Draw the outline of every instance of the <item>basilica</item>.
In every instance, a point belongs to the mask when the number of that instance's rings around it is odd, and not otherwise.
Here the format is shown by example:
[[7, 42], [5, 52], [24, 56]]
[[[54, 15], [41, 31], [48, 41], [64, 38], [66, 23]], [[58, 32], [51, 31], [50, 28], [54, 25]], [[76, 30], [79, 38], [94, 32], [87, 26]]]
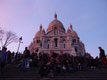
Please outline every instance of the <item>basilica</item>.
[[54, 16], [54, 20], [50, 22], [46, 31], [43, 28], [41, 24], [40, 27], [40, 28], [38, 32], [36, 33], [34, 38], [33, 39], [33, 40], [29, 46], [29, 49], [31, 53], [46, 53], [51, 54], [49, 53], [54, 53], [61, 54], [59, 53], [65, 54], [69, 54], [75, 56], [83, 56], [85, 53], [85, 49], [84, 45], [78, 36], [78, 35], [73, 29], [72, 25], [70, 23], [70, 25], [67, 30], [67, 32], [64, 27], [64, 25], [57, 19], [57, 15], [55, 12]]

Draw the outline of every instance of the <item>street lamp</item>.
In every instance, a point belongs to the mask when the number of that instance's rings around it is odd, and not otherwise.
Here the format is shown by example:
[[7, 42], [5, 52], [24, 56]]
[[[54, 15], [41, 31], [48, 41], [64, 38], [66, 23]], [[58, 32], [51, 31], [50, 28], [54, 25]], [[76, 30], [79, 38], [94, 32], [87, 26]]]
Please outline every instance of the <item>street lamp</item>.
[[22, 42], [22, 37], [19, 38], [19, 43], [17, 51], [18, 54], [20, 45]]

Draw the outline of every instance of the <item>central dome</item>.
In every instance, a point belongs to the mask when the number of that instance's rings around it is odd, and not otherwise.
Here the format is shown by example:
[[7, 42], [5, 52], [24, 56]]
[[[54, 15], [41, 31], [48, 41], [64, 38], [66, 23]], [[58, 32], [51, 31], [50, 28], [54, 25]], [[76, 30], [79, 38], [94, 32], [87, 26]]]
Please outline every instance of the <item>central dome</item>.
[[56, 28], [61, 31], [64, 32], [65, 32], [65, 29], [62, 23], [58, 20], [57, 19], [57, 14], [55, 12], [54, 18], [56, 18], [52, 21], [50, 23], [47, 29], [47, 33], [50, 32]]

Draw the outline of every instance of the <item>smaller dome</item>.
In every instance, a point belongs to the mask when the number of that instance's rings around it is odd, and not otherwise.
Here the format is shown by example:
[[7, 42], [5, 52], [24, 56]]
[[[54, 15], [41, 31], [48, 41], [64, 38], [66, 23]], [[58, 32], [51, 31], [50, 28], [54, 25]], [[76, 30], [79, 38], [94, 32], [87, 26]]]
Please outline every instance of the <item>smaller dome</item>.
[[40, 30], [35, 34], [35, 38], [38, 37], [42, 36], [40, 35], [42, 34], [46, 33], [45, 32], [44, 28], [42, 31], [42, 24], [40, 24]]
[[75, 37], [78, 37], [77, 33], [73, 30], [71, 23], [70, 26], [71, 35]]
[[72, 36], [78, 37], [77, 33], [76, 32], [72, 30], [71, 32]]
[[39, 31], [35, 34], [35, 38], [40, 37], [41, 36], [41, 32]]

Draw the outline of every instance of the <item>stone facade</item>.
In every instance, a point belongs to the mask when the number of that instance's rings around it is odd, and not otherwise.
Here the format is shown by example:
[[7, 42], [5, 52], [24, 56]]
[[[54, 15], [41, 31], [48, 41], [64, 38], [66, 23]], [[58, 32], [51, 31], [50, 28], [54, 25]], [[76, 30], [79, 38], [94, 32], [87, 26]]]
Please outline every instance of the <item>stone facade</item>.
[[70, 26], [67, 30], [67, 32], [65, 29], [63, 25], [57, 18], [57, 14], [55, 12], [54, 19], [54, 20], [50, 22], [49, 26], [48, 27], [46, 33], [45, 31], [42, 27], [42, 25], [40, 25], [40, 30], [38, 31], [33, 39], [33, 42], [30, 44], [29, 49], [31, 53], [36, 52], [47, 53], [49, 54], [54, 52], [55, 53], [64, 53], [69, 54], [75, 56], [83, 56], [85, 54], [85, 50], [84, 45], [80, 40], [77, 34], [73, 29], [71, 23]]

